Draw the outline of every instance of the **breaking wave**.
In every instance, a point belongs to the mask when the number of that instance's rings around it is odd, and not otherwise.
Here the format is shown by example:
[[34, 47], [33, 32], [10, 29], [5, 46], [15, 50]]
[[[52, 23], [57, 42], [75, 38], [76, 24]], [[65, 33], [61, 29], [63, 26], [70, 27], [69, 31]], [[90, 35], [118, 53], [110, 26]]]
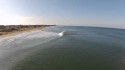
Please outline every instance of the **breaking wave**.
[[61, 37], [63, 36], [65, 32], [63, 31], [57, 34]]

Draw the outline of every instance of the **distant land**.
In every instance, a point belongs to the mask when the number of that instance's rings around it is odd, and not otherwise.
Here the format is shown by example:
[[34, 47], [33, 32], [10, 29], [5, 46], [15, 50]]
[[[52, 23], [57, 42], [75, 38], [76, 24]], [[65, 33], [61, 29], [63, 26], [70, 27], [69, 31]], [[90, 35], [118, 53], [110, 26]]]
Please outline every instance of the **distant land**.
[[24, 32], [26, 32], [34, 30], [42, 29], [46, 27], [54, 26], [56, 25], [0, 25], [0, 36], [8, 36], [12, 35], [10, 36], [14, 35]]

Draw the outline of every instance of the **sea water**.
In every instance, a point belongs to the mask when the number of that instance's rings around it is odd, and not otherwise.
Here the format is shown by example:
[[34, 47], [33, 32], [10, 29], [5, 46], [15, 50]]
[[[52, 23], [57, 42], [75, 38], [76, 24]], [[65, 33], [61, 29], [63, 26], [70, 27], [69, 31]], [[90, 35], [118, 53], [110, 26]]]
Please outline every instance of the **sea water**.
[[1, 45], [5, 47], [3, 48], [1, 48], [1, 56], [0, 70], [125, 70], [125, 30], [123, 29], [106, 28], [96, 27], [92, 27], [74, 26], [56, 26], [48, 28], [46, 30], [42, 31], [37, 31], [30, 33], [26, 33], [21, 35], [15, 36], [17, 37], [7, 39], [3, 39], [0, 44]]

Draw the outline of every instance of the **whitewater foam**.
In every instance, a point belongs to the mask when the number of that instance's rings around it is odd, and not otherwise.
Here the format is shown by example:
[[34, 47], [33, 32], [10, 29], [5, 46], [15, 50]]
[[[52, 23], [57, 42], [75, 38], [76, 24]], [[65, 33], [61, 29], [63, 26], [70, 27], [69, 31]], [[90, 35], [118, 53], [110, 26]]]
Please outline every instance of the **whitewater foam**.
[[61, 32], [57, 34], [60, 36], [61, 38], [64, 34], [64, 31]]

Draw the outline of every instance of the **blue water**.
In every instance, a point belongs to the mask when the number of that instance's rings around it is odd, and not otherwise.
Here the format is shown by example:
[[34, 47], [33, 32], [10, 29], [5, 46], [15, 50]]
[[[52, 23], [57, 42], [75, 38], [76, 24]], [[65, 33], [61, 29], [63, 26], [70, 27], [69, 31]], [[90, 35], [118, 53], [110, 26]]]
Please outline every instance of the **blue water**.
[[125, 70], [125, 30], [121, 29], [106, 28], [94, 27], [73, 26], [72, 26], [54, 26], [56, 27], [51, 27], [45, 30], [46, 31], [58, 33], [64, 31], [64, 35], [61, 37], [48, 41], [48, 42], [37, 45], [34, 47], [40, 48], [35, 52], [31, 54], [33, 55], [28, 56], [14, 65], [13, 68], [13, 70]]

